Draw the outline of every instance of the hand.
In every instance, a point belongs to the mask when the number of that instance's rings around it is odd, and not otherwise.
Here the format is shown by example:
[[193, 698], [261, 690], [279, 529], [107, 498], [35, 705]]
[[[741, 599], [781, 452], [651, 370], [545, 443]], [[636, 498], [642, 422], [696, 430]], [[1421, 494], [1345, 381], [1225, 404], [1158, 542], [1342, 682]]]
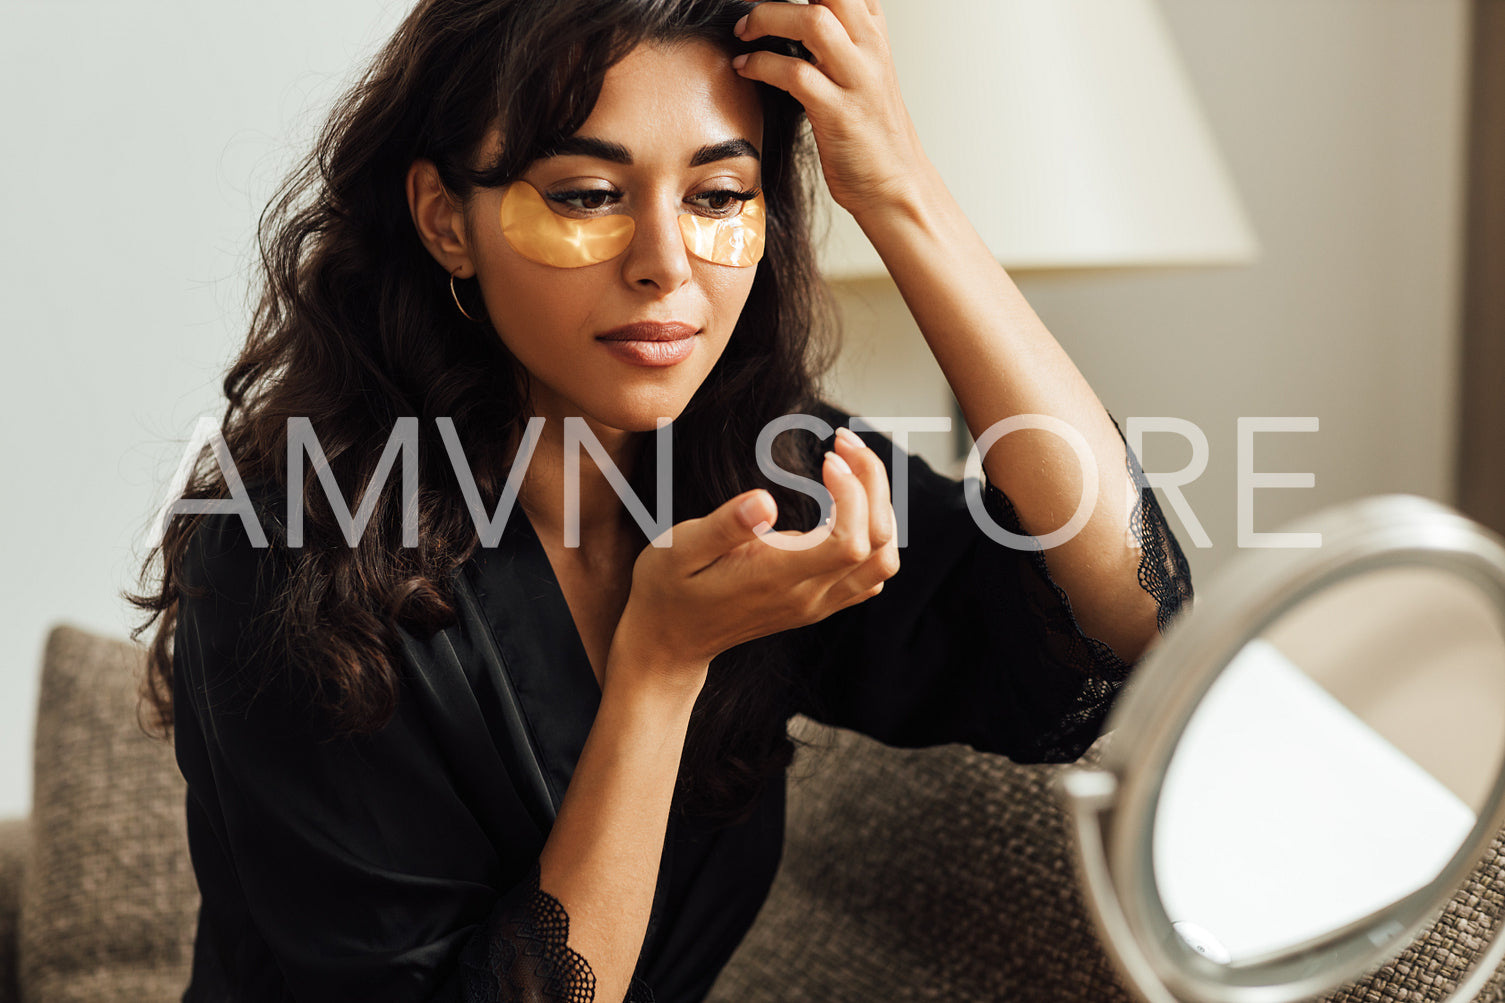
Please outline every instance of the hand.
[[[776, 506], [767, 491], [758, 489], [740, 494], [704, 517], [674, 524], [670, 548], [646, 547], [635, 561], [630, 594], [613, 640], [605, 673], [609, 681], [614, 671], [651, 672], [656, 681], [698, 689], [713, 657], [737, 644], [820, 620], [834, 612], [876, 596], [900, 566], [886, 470], [878, 456], [855, 435], [837, 434], [836, 454], [849, 465], [849, 473], [828, 456], [822, 466], [822, 481], [835, 499], [831, 524], [803, 533], [784, 531], [777, 533], [803, 549], [783, 550], [760, 539], [753, 526], [776, 521]], [[751, 499], [752, 511], [746, 519], [738, 517], [739, 506]]]
[[927, 162], [899, 90], [879, 0], [811, 0], [807, 5], [782, 2], [761, 2], [738, 25], [738, 37], [746, 42], [769, 35], [800, 41], [814, 55], [816, 63], [761, 50], [741, 56], [732, 62], [742, 76], [782, 88], [803, 104], [817, 145], [824, 176], [834, 200], [855, 215], [897, 203], [921, 178]]

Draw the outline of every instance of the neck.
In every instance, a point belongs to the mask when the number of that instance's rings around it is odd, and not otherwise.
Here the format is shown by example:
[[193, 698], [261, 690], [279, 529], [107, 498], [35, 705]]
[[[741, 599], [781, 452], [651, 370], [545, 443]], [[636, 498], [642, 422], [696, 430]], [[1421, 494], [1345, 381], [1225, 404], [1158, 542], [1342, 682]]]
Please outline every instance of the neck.
[[[519, 491], [518, 501], [541, 541], [563, 549], [567, 508], [564, 478], [565, 450], [563, 420], [549, 417], [545, 422]], [[579, 488], [577, 496], [580, 554], [614, 551], [622, 538], [623, 530], [631, 526], [631, 517], [594, 456], [584, 445], [579, 445]], [[624, 479], [631, 478], [644, 444], [644, 434], [603, 427], [587, 417], [586, 424]], [[521, 429], [513, 438], [510, 453], [515, 456]]]

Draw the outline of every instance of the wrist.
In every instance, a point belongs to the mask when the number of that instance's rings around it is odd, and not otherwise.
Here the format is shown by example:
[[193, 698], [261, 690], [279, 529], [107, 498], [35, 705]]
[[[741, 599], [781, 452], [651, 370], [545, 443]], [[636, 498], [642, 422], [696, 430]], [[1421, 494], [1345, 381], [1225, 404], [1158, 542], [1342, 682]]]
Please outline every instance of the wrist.
[[928, 160], [922, 160], [911, 169], [887, 182], [876, 186], [862, 198], [854, 200], [848, 210], [863, 230], [871, 235], [871, 229], [897, 225], [920, 225], [932, 218], [948, 192], [939, 174]]
[[671, 709], [682, 706], [686, 712], [693, 706], [708, 676], [709, 662], [688, 659], [657, 644], [635, 642], [620, 635], [613, 641], [603, 674], [603, 698], [607, 691], [650, 701]]

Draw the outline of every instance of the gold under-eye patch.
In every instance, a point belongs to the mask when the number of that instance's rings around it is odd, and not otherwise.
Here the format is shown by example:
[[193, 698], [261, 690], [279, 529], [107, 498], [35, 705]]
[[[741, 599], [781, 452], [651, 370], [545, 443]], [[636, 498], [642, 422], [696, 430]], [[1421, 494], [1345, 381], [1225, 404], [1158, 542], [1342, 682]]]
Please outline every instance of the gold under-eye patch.
[[624, 215], [612, 215], [583, 219], [568, 218], [554, 212], [537, 189], [527, 182], [519, 181], [509, 185], [503, 196], [500, 209], [500, 220], [504, 236], [518, 253], [532, 261], [561, 268], [581, 267], [612, 259], [628, 248], [635, 228], [632, 218]]
[[[503, 234], [515, 251], [527, 259], [554, 267], [571, 268], [607, 261], [627, 250], [636, 228], [632, 217], [620, 213], [579, 219], [562, 216], [552, 210], [540, 192], [526, 181], [510, 183], [502, 198], [499, 215]], [[681, 233], [690, 254], [713, 263], [737, 267], [754, 266], [762, 257], [765, 235], [765, 203], [761, 193], [744, 203], [739, 215], [714, 219], [686, 212], [678, 217]]]
[[713, 218], [688, 213], [678, 216], [678, 223], [688, 251], [704, 260], [727, 266], [744, 267], [755, 265], [762, 257], [765, 238], [765, 205], [763, 196], [760, 191], [754, 198], [744, 203], [739, 214], [731, 217]]

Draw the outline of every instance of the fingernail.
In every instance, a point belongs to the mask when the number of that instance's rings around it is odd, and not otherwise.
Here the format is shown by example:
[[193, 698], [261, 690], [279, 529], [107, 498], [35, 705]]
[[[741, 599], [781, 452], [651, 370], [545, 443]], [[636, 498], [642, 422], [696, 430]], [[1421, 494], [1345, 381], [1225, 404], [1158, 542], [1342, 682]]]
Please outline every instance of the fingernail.
[[733, 58], [732, 63], [734, 69], [739, 70], [743, 68], [748, 58], [748, 54], [741, 54]]
[[837, 436], [841, 438], [850, 445], [860, 448], [866, 448], [865, 442], [848, 427], [843, 426], [837, 429]]
[[824, 455], [839, 471], [851, 475], [853, 474], [852, 469], [845, 460], [836, 453], [832, 451], [826, 451]]
[[748, 528], [755, 528], [757, 524], [765, 521], [762, 514], [761, 498], [757, 494], [744, 500], [738, 507], [738, 517]]
[[748, 15], [743, 15], [739, 20], [734, 27], [734, 34], [740, 37], [746, 27], [748, 19]]

